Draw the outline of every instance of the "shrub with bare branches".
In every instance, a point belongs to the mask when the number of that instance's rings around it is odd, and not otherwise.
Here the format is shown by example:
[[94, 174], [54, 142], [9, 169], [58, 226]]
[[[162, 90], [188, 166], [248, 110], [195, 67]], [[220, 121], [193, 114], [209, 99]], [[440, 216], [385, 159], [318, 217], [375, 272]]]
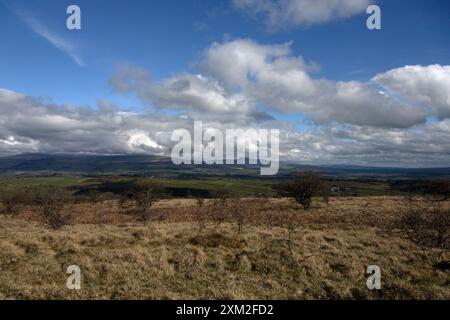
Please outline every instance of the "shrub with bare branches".
[[240, 234], [243, 230], [244, 225], [248, 217], [249, 213], [249, 205], [251, 204], [239, 198], [235, 198], [237, 199], [233, 199], [233, 201], [229, 208], [234, 221], [236, 224], [238, 234]]
[[294, 264], [296, 260], [294, 256], [294, 250], [293, 246], [294, 246], [293, 240], [293, 236], [296, 232], [300, 225], [298, 221], [294, 215], [289, 213], [282, 225], [287, 231], [286, 243], [289, 251], [292, 262]]
[[64, 188], [49, 186], [47, 187], [41, 187], [29, 190], [30, 194], [29, 198], [32, 205], [38, 208], [43, 221], [45, 225], [52, 229], [58, 229], [70, 223], [71, 219], [70, 213], [64, 213], [64, 210], [67, 205], [71, 204], [73, 199], [71, 192]]
[[197, 198], [197, 203], [196, 214], [196, 218], [198, 226], [200, 232], [205, 228], [206, 224], [205, 200], [202, 198]]
[[0, 200], [3, 205], [3, 210], [1, 211], [5, 214], [14, 216], [20, 213], [22, 209], [23, 205], [26, 201], [25, 199], [26, 195], [21, 189], [15, 189], [11, 190], [0, 190]]
[[142, 222], [145, 226], [150, 219], [151, 212], [151, 208], [154, 204], [160, 200], [163, 193], [164, 188], [159, 184], [155, 182], [146, 182], [137, 185], [123, 195], [120, 202], [122, 206], [126, 208], [131, 207]]
[[442, 249], [442, 252], [450, 248], [450, 209], [443, 208], [438, 204], [435, 203], [430, 206], [424, 208], [411, 206], [407, 213], [402, 218], [400, 221], [400, 227], [407, 235], [410, 240], [423, 247]]
[[289, 252], [291, 262], [291, 266], [296, 266], [315, 256], [313, 254], [309, 255], [303, 256], [295, 254], [295, 243], [294, 238], [301, 226], [301, 222], [299, 221], [298, 216], [294, 211], [288, 211], [283, 215], [283, 219], [278, 222], [279, 226], [286, 230], [286, 234], [285, 238], [286, 246]]
[[295, 177], [294, 177], [282, 188], [281, 193], [286, 196], [294, 198], [297, 202], [303, 206], [304, 210], [308, 210], [311, 206], [312, 198], [314, 196], [321, 195], [324, 187], [323, 181], [319, 175], [315, 173], [311, 172], [298, 173]]
[[227, 200], [230, 196], [230, 191], [226, 190], [216, 190], [210, 194], [213, 196], [212, 213], [213, 219], [216, 220], [219, 225], [225, 221], [227, 205]]

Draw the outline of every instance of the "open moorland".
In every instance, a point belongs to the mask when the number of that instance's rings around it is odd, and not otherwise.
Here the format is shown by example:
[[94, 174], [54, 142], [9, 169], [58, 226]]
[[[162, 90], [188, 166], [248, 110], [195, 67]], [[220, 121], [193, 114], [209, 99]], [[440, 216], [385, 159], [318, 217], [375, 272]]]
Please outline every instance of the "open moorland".
[[[25, 205], [13, 215], [6, 212], [0, 216], [0, 299], [450, 299], [450, 278], [448, 250], [431, 246], [425, 246], [411, 238], [402, 226], [402, 218], [411, 206], [428, 206], [429, 198], [395, 196], [331, 197], [327, 202], [315, 197], [309, 210], [305, 210], [290, 198], [256, 197], [217, 199], [162, 199], [153, 204], [145, 222], [132, 211], [115, 198], [93, 201], [79, 201], [65, 206], [62, 210], [69, 219], [59, 228], [55, 230], [47, 226], [34, 206]], [[371, 265], [380, 266], [382, 273], [382, 290], [368, 290], [366, 268]], [[67, 290], [67, 267], [71, 265], [79, 265], [82, 277], [81, 290]], [[439, 206], [448, 209], [450, 204], [442, 201]]]

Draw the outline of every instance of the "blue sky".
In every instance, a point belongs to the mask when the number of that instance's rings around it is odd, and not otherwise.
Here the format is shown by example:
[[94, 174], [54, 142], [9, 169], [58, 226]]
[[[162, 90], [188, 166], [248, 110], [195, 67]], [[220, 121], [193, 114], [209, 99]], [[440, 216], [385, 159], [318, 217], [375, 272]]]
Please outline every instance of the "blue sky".
[[[65, 28], [66, 8], [74, 1], [2, 1], [0, 13], [0, 35], [2, 46], [0, 53], [0, 85], [36, 96], [51, 96], [57, 103], [72, 103], [94, 105], [98, 98], [125, 99], [112, 94], [107, 80], [118, 64], [128, 63], [137, 65], [149, 70], [153, 77], [159, 78], [185, 71], [192, 71], [191, 65], [202, 51], [214, 41], [222, 41], [228, 38], [250, 38], [262, 43], [281, 43], [293, 41], [293, 51], [321, 65], [321, 70], [313, 76], [337, 80], [367, 80], [377, 73], [408, 64], [450, 64], [450, 45], [448, 40], [450, 27], [450, 2], [445, 0], [381, 1], [383, 30], [371, 31], [364, 27], [368, 15], [362, 14], [345, 20], [312, 27], [301, 27], [282, 32], [270, 33], [260, 21], [232, 8], [229, 1], [186, 0], [148, 1], [108, 1], [104, 0], [86, 1], [76, 1], [82, 11], [82, 31], [70, 31]], [[73, 43], [85, 63], [81, 68], [66, 55], [30, 29], [13, 11], [21, 11], [34, 17], [53, 32]], [[135, 100], [129, 100], [133, 104], [140, 104]]]
[[[450, 89], [450, 1], [444, 0], [337, 0], [285, 0], [202, 0], [126, 1], [0, 0], [0, 112], [0, 122], [7, 124], [0, 132], [0, 155], [28, 151], [63, 152], [120, 153], [162, 152], [167, 149], [167, 135], [173, 127], [182, 125], [179, 118], [198, 119], [224, 126], [267, 127], [285, 129], [284, 156], [306, 162], [346, 163], [379, 165], [434, 166], [450, 163]], [[380, 5], [382, 15], [382, 30], [367, 30], [365, 8], [370, 4]], [[66, 29], [66, 9], [71, 3], [81, 7], [82, 30]], [[114, 137], [102, 144], [91, 137], [105, 137], [109, 132]], [[57, 135], [64, 132], [58, 141], [49, 132]], [[109, 127], [117, 120], [117, 127]]]

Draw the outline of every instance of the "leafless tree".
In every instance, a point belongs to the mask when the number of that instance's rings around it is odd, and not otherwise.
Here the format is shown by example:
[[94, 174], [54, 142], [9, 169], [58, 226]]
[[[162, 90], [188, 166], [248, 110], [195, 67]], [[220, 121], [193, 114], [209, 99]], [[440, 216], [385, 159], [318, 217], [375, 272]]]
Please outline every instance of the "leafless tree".
[[250, 203], [246, 202], [239, 198], [235, 198], [237, 199], [233, 199], [233, 201], [231, 205], [230, 206], [231, 215], [236, 223], [237, 229], [238, 234], [239, 234], [243, 231], [243, 227], [246, 220], [248, 216]]
[[197, 198], [196, 200], [197, 204], [196, 213], [196, 217], [198, 225], [199, 231], [200, 232], [205, 228], [206, 224], [206, 219], [205, 214], [206, 216], [205, 209], [205, 200], [202, 198]]
[[155, 182], [146, 182], [138, 184], [130, 190], [123, 195], [120, 202], [122, 206], [126, 208], [131, 207], [137, 215], [144, 225], [146, 225], [150, 219], [151, 213], [151, 208], [154, 204], [160, 200], [163, 193], [163, 187], [159, 184]]
[[407, 212], [400, 221], [400, 227], [406, 234], [410, 240], [422, 247], [441, 249], [441, 255], [450, 248], [450, 209], [441, 207], [439, 203], [432, 203], [431, 205], [426, 207], [410, 206]]
[[286, 215], [281, 222], [281, 226], [286, 230], [286, 237], [285, 239], [287, 248], [289, 252], [292, 265], [293, 266], [300, 264], [315, 256], [313, 255], [309, 255], [301, 257], [296, 257], [294, 253], [295, 246], [294, 237], [298, 231], [300, 227], [300, 223], [297, 215], [293, 212], [287, 212]]
[[288, 249], [289, 250], [291, 259], [294, 264], [296, 260], [294, 256], [293, 243], [293, 236], [297, 230], [299, 226], [299, 223], [294, 215], [290, 214], [286, 219], [284, 223], [283, 223], [285, 228], [287, 231], [287, 236], [286, 241]]
[[64, 188], [49, 186], [29, 189], [31, 202], [35, 207], [37, 207], [41, 215], [43, 221], [50, 229], [58, 229], [70, 223], [71, 219], [71, 213], [64, 213], [65, 207], [72, 203], [73, 199], [70, 191]]
[[3, 206], [3, 212], [4, 214], [8, 214], [14, 216], [20, 213], [21, 210], [25, 201], [25, 196], [26, 196], [25, 192], [21, 189], [13, 189], [11, 190], [1, 190], [0, 193], [0, 201], [2, 202]]
[[213, 213], [213, 217], [217, 222], [219, 225], [225, 221], [227, 205], [227, 200], [230, 196], [230, 191], [226, 190], [217, 190], [213, 192], [212, 191], [213, 203], [212, 207]]
[[283, 194], [293, 198], [300, 204], [303, 206], [304, 210], [308, 210], [311, 206], [312, 198], [313, 196], [320, 195], [322, 191], [324, 186], [323, 181], [319, 175], [315, 173], [311, 172], [307, 172], [303, 173], [299, 173], [288, 182], [282, 189]]

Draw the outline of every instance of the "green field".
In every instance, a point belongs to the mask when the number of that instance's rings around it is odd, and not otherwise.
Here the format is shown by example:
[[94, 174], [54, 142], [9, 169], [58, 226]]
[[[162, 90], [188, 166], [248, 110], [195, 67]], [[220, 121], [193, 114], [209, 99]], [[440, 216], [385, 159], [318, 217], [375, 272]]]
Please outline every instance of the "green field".
[[13, 189], [23, 187], [32, 187], [42, 185], [49, 185], [63, 187], [70, 187], [86, 185], [91, 183], [90, 179], [74, 176], [8, 176], [0, 178], [0, 185], [2, 189]]
[[[134, 184], [147, 181], [156, 181], [172, 193], [179, 194], [183, 197], [192, 194], [209, 194], [219, 190], [229, 190], [233, 196], [276, 196], [277, 192], [273, 187], [287, 181], [282, 179], [232, 178], [214, 176], [196, 179], [190, 178], [170, 178], [117, 175], [111, 176], [88, 176], [66, 175], [39, 175], [35, 176], [29, 175], [19, 176], [9, 175], [0, 177], [0, 189], [13, 189], [26, 187], [47, 186], [54, 186], [70, 188], [74, 190], [97, 191], [102, 193], [109, 192], [117, 194], [133, 186]], [[405, 193], [391, 188], [389, 182], [377, 181], [341, 180], [330, 180], [330, 185], [340, 188], [341, 191], [334, 195], [369, 196], [402, 195]]]

